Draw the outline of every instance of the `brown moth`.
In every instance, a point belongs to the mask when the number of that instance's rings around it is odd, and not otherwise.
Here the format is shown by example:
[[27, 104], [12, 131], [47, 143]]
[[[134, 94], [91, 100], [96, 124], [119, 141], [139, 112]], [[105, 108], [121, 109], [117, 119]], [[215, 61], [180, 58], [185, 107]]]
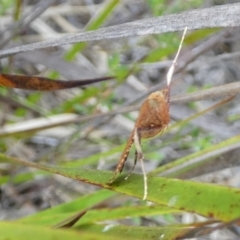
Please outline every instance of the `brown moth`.
[[144, 157], [141, 148], [141, 139], [151, 138], [162, 132], [168, 126], [170, 119], [169, 113], [170, 93], [170, 85], [176, 62], [180, 52], [182, 45], [187, 29], [186, 27], [183, 34], [177, 53], [174, 60], [167, 74], [167, 88], [163, 90], [154, 92], [144, 101], [140, 109], [138, 118], [137, 119], [133, 130], [128, 140], [124, 150], [121, 156], [112, 179], [109, 182], [111, 185], [115, 179], [122, 171], [125, 163], [128, 157], [132, 144], [134, 143], [136, 148], [135, 153], [135, 158], [133, 167], [129, 175], [125, 179], [129, 177], [134, 168], [138, 159], [140, 160], [144, 179], [144, 193], [143, 200], [145, 200], [147, 196], [147, 176], [144, 167], [143, 161]]
[[[137, 119], [133, 130], [128, 140], [124, 150], [121, 156], [113, 177], [110, 182], [111, 183], [113, 182], [117, 175], [121, 173], [128, 156], [133, 143], [134, 143], [134, 136], [138, 138], [139, 143], [141, 143], [141, 139], [151, 138], [160, 133], [166, 128], [170, 120], [169, 111], [169, 90], [168, 88], [161, 91], [157, 91], [150, 94], [148, 98], [144, 101], [140, 109], [138, 118]], [[137, 159], [143, 157], [141, 153], [136, 149], [135, 154], [135, 159], [133, 168], [135, 167]]]

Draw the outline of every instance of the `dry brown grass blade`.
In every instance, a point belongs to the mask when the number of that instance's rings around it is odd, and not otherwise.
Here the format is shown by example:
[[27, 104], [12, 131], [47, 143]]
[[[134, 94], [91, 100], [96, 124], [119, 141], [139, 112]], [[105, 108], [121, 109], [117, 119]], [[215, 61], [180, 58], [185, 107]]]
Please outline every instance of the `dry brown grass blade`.
[[132, 22], [99, 29], [99, 30], [82, 33], [73, 34], [62, 38], [25, 45], [5, 50], [0, 51], [0, 58], [7, 57], [7, 56], [21, 52], [44, 48], [69, 44], [80, 42], [95, 41], [95, 40], [112, 39], [135, 36], [165, 33], [167, 32], [182, 31], [187, 25], [189, 30], [208, 28], [225, 27], [236, 27], [240, 26], [240, 3], [233, 4], [228, 4], [202, 9], [194, 10], [177, 14], [146, 19]]
[[17, 88], [29, 90], [49, 91], [65, 89], [83, 86], [86, 85], [102, 81], [113, 79], [115, 77], [106, 77], [84, 80], [67, 80], [69, 81], [54, 80], [42, 77], [32, 76], [26, 76], [7, 74], [0, 74], [0, 86], [2, 86], [10, 88]]
[[215, 100], [220, 98], [233, 96], [239, 93], [240, 93], [240, 82], [235, 82], [227, 84], [226, 84], [208, 89], [202, 90], [195, 92], [177, 96], [173, 96], [170, 101], [172, 103], [184, 103], [197, 101], [204, 100]]
[[[45, 118], [39, 118], [22, 122], [17, 123], [15, 124], [11, 124], [3, 126], [0, 131], [0, 136], [4, 137], [15, 134], [34, 132], [41, 130], [55, 127], [62, 126], [73, 123], [78, 123], [94, 119], [101, 118], [109, 116], [113, 116], [120, 113], [124, 113], [134, 111], [139, 109], [141, 105], [136, 105], [132, 106], [124, 107], [105, 113], [100, 114], [96, 114], [82, 117], [75, 114], [63, 114], [56, 116]], [[238, 82], [223, 85], [209, 89], [203, 90], [196, 92], [178, 96], [172, 96], [170, 100], [171, 103], [182, 103], [203, 100], [222, 99], [220, 98], [236, 95], [240, 92], [240, 83]]]

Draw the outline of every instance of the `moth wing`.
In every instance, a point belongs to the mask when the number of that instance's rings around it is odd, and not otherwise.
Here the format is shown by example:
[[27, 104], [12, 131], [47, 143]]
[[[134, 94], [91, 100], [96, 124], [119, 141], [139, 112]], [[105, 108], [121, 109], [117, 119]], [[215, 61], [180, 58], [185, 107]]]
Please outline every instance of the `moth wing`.
[[140, 128], [147, 128], [157, 126], [161, 127], [162, 126], [168, 124], [169, 120], [169, 112], [168, 105], [166, 101], [160, 101], [156, 99], [148, 99], [142, 104], [137, 121], [137, 127]]

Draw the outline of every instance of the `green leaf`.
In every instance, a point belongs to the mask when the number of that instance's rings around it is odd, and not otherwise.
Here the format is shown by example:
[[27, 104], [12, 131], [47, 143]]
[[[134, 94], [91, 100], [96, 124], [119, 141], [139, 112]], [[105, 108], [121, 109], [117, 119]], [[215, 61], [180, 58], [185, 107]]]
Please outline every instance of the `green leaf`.
[[[231, 150], [234, 149], [239, 148], [240, 139], [240, 135], [237, 135], [237, 136], [230, 138], [219, 143], [206, 148], [202, 150], [188, 155], [160, 167], [151, 172], [149, 175], [155, 175], [160, 173], [164, 173], [164, 175], [171, 176], [175, 176], [180, 173], [184, 172], [184, 164], [188, 163], [187, 166], [187, 170], [190, 170], [200, 163], [200, 159], [202, 164], [207, 161], [212, 159], [212, 157], [216, 156]], [[167, 169], [171, 169], [171, 173], [166, 173], [165, 171], [169, 170]], [[173, 168], [176, 168], [174, 167], [178, 167], [177, 171], [174, 172]], [[183, 165], [182, 169], [180, 166]], [[189, 163], [192, 162], [192, 164]]]
[[[229, 221], [239, 217], [240, 215], [240, 190], [233, 188], [211, 184], [180, 180], [178, 179], [172, 179], [157, 177], [148, 177], [148, 188], [149, 190], [147, 200], [170, 207], [177, 209], [196, 213], [204, 216], [209, 217], [223, 221]], [[143, 196], [143, 176], [136, 174], [132, 174], [128, 181], [124, 180], [125, 174], [119, 176], [112, 185], [107, 184], [111, 178], [113, 173], [109, 172], [89, 169], [63, 168], [61, 167], [47, 166], [25, 161], [17, 158], [10, 157], [0, 154], [0, 158], [7, 158], [8, 160], [28, 166], [41, 169], [47, 171], [91, 184], [141, 199]]]
[[[0, 176], [0, 184], [2, 184], [6, 183], [10, 181], [13, 183], [19, 184], [20, 183], [34, 179], [34, 178], [36, 175], [34, 173], [30, 172], [28, 173], [22, 173], [14, 176], [8, 175], [4, 176]], [[46, 172], [42, 172], [41, 170], [41, 174], [44, 175], [46, 175]]]
[[[173, 213], [178, 213], [181, 211], [164, 206], [130, 206], [128, 207], [120, 207], [113, 209], [112, 208], [88, 210], [86, 213], [82, 215], [80, 219], [76, 225], [80, 225], [100, 222], [108, 220], [113, 220], [126, 218], [133, 217], [152, 216]], [[38, 213], [32, 216], [28, 217], [18, 220], [18, 222], [34, 225], [54, 226], [58, 226], [63, 223], [67, 223], [73, 219], [77, 215], [82, 211], [71, 211], [65, 210], [60, 204], [62, 211], [50, 211], [55, 208], [55, 207], [51, 208], [49, 212], [48, 210]], [[59, 209], [58, 206], [56, 208]], [[79, 208], [81, 209], [81, 205]]]
[[80, 94], [68, 100], [64, 101], [64, 103], [56, 108], [56, 109], [52, 111], [57, 112], [68, 112], [73, 110], [76, 105], [83, 105], [82, 103], [86, 101], [90, 98], [97, 95], [99, 92], [100, 91], [99, 88], [93, 87], [88, 87]]
[[106, 220], [119, 219], [125, 218], [130, 216], [133, 217], [151, 216], [158, 215], [173, 213], [177, 213], [180, 211], [163, 206], [130, 206], [128, 207], [120, 207], [113, 209], [103, 209], [91, 210], [86, 213], [80, 220], [77, 225], [87, 224], [92, 223], [94, 223]]
[[[96, 16], [87, 26], [85, 30], [88, 31], [94, 30], [100, 27], [106, 20], [111, 14], [116, 6], [118, 5], [119, 1], [120, 0], [111, 0], [107, 2], [107, 3], [104, 7]], [[72, 61], [76, 55], [76, 54], [80, 52], [85, 48], [87, 44], [83, 42], [81, 43], [74, 44], [65, 56], [65, 59], [69, 61]]]
[[185, 225], [180, 226], [160, 227], [146, 227], [124, 226], [119, 226], [115, 225], [111, 224], [113, 225], [84, 225], [77, 228], [78, 229], [83, 229], [91, 231], [93, 233], [101, 233], [103, 232], [107, 234], [112, 234], [116, 236], [121, 236], [123, 240], [124, 239], [132, 239], [132, 238], [140, 240], [157, 240], [155, 239], [164, 240], [174, 240], [184, 235], [188, 232], [192, 230], [192, 226], [183, 226]]
[[203, 29], [197, 30], [193, 32], [192, 31], [189, 35], [188, 33], [186, 37], [184, 40], [184, 42], [188, 45], [190, 45], [196, 43], [196, 42], [201, 40], [209, 36], [210, 35], [215, 33], [219, 31], [219, 29], [217, 28], [211, 28], [209, 29]]
[[19, 220], [18, 221], [18, 222], [31, 224], [38, 225], [54, 225], [77, 213], [78, 212], [85, 211], [90, 208], [115, 195], [115, 193], [107, 190], [101, 190], [94, 192], [94, 193], [83, 196], [68, 203], [65, 203], [54, 207], [43, 211], [38, 213], [31, 216], [28, 216]]
[[[121, 234], [120, 236], [109, 234], [102, 232], [90, 232], [86, 230], [79, 230], [59, 229], [55, 229], [30, 225], [23, 224], [19, 224], [7, 222], [0, 222], [0, 240], [11, 240], [15, 239], [20, 240], [33, 240], [31, 239], [38, 240], [55, 240], [53, 239], [62, 240], [67, 240], [65, 239], [73, 240], [77, 240], [81, 239], [88, 240], [118, 240], [122, 239]], [[134, 238], [129, 238], [132, 239]]]

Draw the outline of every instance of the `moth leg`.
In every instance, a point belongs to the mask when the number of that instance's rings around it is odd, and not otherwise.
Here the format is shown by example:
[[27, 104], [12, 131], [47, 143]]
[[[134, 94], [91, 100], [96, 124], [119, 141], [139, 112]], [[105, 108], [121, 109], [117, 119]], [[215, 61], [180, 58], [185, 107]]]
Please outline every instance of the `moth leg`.
[[[129, 178], [133, 172], [134, 169], [137, 163], [137, 160], [141, 158], [143, 156], [139, 156], [139, 153], [136, 148], [135, 153], [134, 163], [132, 167], [132, 168], [129, 173], [125, 179], [125, 180]], [[138, 139], [140, 144], [141, 144], [141, 137], [140, 132], [141, 131], [137, 130]]]
[[132, 145], [134, 140], [133, 135], [134, 137], [134, 129], [130, 136], [123, 152], [121, 156], [115, 171], [113, 176], [110, 180], [108, 184], [112, 184], [115, 179], [116, 179], [117, 175], [121, 173], [123, 169], [125, 163], [127, 159]]
[[136, 165], [136, 161], [139, 159], [143, 158], [143, 155], [141, 147], [141, 129], [137, 129], [135, 134], [134, 137], [135, 149], [136, 147], [135, 154], [135, 160], [134, 164]]
[[135, 154], [134, 163], [130, 171], [126, 177], [125, 178], [126, 181], [131, 175], [132, 174], [135, 167], [137, 163], [138, 158], [138, 154], [136, 150], [135, 149]]

